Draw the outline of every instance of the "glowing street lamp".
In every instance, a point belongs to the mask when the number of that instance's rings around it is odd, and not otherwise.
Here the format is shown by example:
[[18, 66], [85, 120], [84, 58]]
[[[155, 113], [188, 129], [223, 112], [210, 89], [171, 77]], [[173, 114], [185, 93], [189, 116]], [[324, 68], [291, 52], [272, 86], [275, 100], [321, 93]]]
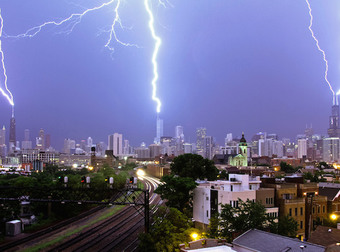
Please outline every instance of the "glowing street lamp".
[[330, 216], [332, 220], [335, 220], [339, 217], [335, 214], [333, 214]]
[[192, 233], [191, 236], [194, 241], [196, 241], [198, 238], [198, 234], [196, 233]]

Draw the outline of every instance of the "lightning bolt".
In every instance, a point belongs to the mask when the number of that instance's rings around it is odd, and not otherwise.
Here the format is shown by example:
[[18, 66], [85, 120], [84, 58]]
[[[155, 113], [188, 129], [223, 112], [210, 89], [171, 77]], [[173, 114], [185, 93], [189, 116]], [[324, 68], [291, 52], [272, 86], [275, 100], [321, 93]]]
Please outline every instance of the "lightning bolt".
[[310, 0], [306, 0], [307, 5], [309, 10], [310, 19], [309, 30], [310, 31], [312, 36], [315, 41], [317, 47], [320, 52], [322, 53], [324, 62], [325, 62], [326, 70], [325, 68], [324, 78], [328, 85], [333, 95], [333, 102], [335, 105], [335, 93], [329, 81], [328, 80], [328, 60], [327, 62], [325, 51], [320, 48], [318, 39], [316, 37], [312, 29], [313, 22], [313, 18], [312, 11], [309, 1]]
[[18, 38], [16, 39], [25, 38], [32, 38], [42, 31], [42, 29], [50, 25], [59, 26], [65, 25], [67, 27], [59, 33], [70, 34], [74, 30], [75, 26], [81, 22], [83, 17], [87, 14], [91, 12], [96, 11], [111, 5], [115, 2], [117, 2], [114, 8], [114, 19], [111, 26], [109, 31], [105, 31], [109, 33], [109, 37], [104, 47], [110, 50], [110, 51], [114, 51], [114, 49], [110, 44], [114, 41], [124, 46], [132, 46], [139, 47], [135, 44], [133, 44], [122, 42], [118, 37], [115, 30], [117, 23], [124, 30], [119, 14], [119, 9], [121, 0], [111, 0], [106, 2], [105, 2], [98, 6], [91, 8], [87, 9], [80, 13], [73, 13], [68, 17], [58, 22], [56, 21], [49, 21], [37, 26], [35, 26], [29, 29], [24, 33], [18, 35], [12, 36], [7, 35], [6, 38]]
[[[157, 81], [159, 77], [158, 72], [158, 67], [157, 58], [160, 46], [161, 46], [161, 38], [156, 35], [154, 27], [154, 17], [149, 5], [149, 1], [148, 0], [144, 0], [144, 2], [145, 8], [149, 16], [149, 21], [148, 25], [153, 39], [154, 39], [155, 43], [155, 45], [152, 57], [153, 71], [154, 77], [152, 81], [152, 85], [153, 89], [152, 94], [152, 100], [156, 101], [157, 107], [156, 109], [157, 113], [160, 113], [161, 103], [160, 99], [156, 96], [157, 88]], [[162, 1], [159, 3], [164, 4]]]
[[1, 13], [1, 8], [0, 11], [0, 45], [1, 63], [3, 71], [4, 79], [4, 85], [7, 92], [7, 94], [0, 86], [0, 91], [2, 95], [6, 98], [12, 107], [14, 106], [13, 96], [11, 92], [9, 90], [7, 86], [7, 81], [8, 79], [6, 71], [5, 62], [5, 58], [4, 53], [2, 49], [2, 42], [3, 26], [4, 21], [3, 20]]
[[[119, 25], [120, 28], [124, 29], [119, 15], [119, 11], [121, 0], [111, 0], [103, 3], [97, 6], [86, 10], [80, 13], [73, 13], [68, 17], [59, 21], [49, 21], [37, 26], [35, 26], [27, 30], [23, 33], [15, 36], [11, 35], [6, 35], [5, 38], [14, 38], [18, 39], [23, 38], [32, 38], [39, 34], [42, 30], [48, 26], [55, 26], [62, 27], [62, 30], [58, 33], [70, 34], [77, 25], [81, 22], [83, 17], [90, 12], [92, 12], [106, 7], [112, 5], [114, 6], [114, 18], [109, 30], [104, 32], [109, 33], [109, 37], [104, 47], [113, 52], [114, 48], [111, 43], [115, 42], [124, 46], [131, 46], [138, 47], [138, 45], [124, 42], [119, 39], [116, 32], [115, 28]], [[157, 113], [160, 113], [161, 103], [160, 99], [157, 96], [157, 82], [159, 77], [158, 72], [158, 64], [157, 59], [158, 53], [161, 43], [161, 39], [158, 35], [157, 37], [154, 26], [154, 16], [152, 11], [150, 7], [149, 0], [144, 0], [144, 5], [149, 17], [148, 26], [155, 44], [151, 60], [153, 67], [152, 92], [152, 100], [156, 102], [157, 106], [156, 109]], [[168, 0], [157, 0], [159, 5], [164, 7], [169, 4]], [[117, 3], [114, 5], [115, 1]]]
[[106, 44], [105, 45], [106, 48], [113, 52], [114, 50], [115, 49], [111, 46], [109, 45], [111, 44], [113, 39], [118, 43], [124, 46], [133, 46], [139, 48], [139, 46], [135, 44], [126, 43], [121, 41], [118, 37], [116, 33], [115, 28], [117, 24], [118, 23], [121, 28], [124, 29], [118, 11], [120, 6], [121, 0], [118, 0], [116, 6], [114, 10], [115, 16], [114, 20], [111, 26], [111, 28], [109, 32], [109, 38]]

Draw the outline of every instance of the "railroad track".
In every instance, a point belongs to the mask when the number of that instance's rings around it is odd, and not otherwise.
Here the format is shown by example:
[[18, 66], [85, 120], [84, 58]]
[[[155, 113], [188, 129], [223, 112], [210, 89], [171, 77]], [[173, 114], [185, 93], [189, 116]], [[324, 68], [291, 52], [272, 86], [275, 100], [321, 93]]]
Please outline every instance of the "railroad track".
[[[80, 234], [73, 238], [49, 250], [50, 252], [63, 251], [74, 251], [78, 252], [91, 251], [135, 251], [137, 248], [139, 243], [138, 238], [138, 234], [144, 231], [144, 218], [131, 206], [124, 211], [122, 211], [104, 222], [103, 223], [89, 229], [85, 232]], [[145, 180], [145, 184], [150, 193], [149, 202], [155, 204], [149, 212], [153, 213], [157, 210], [157, 205], [161, 203], [159, 196], [153, 193], [154, 190], [157, 185], [157, 181]]]
[[46, 235], [56, 231], [65, 227], [65, 225], [68, 225], [85, 218], [90, 216], [105, 208], [105, 206], [97, 206], [88, 211], [82, 213], [77, 216], [68, 219], [60, 222], [52, 226], [38, 231], [34, 233], [20, 239], [21, 240], [17, 240], [10, 242], [5, 243], [1, 245], [0, 246], [0, 251], [5, 251], [29, 242], [37, 238], [39, 238]]
[[[72, 238], [48, 251], [63, 251], [67, 250], [78, 251], [83, 251], [80, 249], [89, 248], [93, 246], [98, 242], [105, 238], [105, 234], [103, 234], [102, 230], [107, 229], [113, 232], [120, 228], [125, 222], [120, 219], [128, 217], [135, 215], [135, 211], [133, 207], [129, 207], [123, 211], [122, 211], [106, 220], [98, 225], [91, 228], [86, 231], [79, 234], [76, 237]], [[79, 249], [75, 248], [79, 246]]]
[[[138, 244], [138, 234], [144, 230], [143, 221], [143, 217], [135, 210], [133, 206], [127, 206], [126, 208], [109, 218], [88, 229], [84, 229], [84, 231], [60, 244], [48, 250], [49, 251], [98, 251], [99, 247], [103, 247], [99, 251], [136, 251]], [[23, 245], [28, 244], [38, 238], [50, 236], [59, 232], [58, 230], [63, 230], [67, 226], [77, 221], [96, 213], [106, 206], [98, 206], [73, 218], [63, 221], [53, 226], [30, 235], [19, 240], [4, 244], [0, 247], [0, 251], [6, 251]], [[159, 183], [159, 181], [151, 177], [145, 176], [145, 187], [149, 192], [149, 203], [159, 205], [161, 202], [158, 195], [152, 193]], [[157, 210], [157, 206], [149, 210], [151, 214]]]

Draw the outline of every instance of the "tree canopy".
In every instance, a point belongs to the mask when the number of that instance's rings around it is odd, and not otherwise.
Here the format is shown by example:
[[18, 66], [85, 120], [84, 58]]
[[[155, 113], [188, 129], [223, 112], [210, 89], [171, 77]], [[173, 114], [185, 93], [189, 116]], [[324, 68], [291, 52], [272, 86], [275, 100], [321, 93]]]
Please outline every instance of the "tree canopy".
[[175, 157], [171, 166], [171, 173], [178, 176], [183, 177], [190, 177], [194, 179], [194, 180], [198, 179], [202, 180], [206, 178], [211, 181], [216, 180], [219, 173], [218, 169], [215, 166], [213, 161], [206, 159], [199, 155], [195, 154], [186, 154]]
[[154, 192], [160, 195], [162, 199], [167, 199], [166, 205], [177, 209], [183, 211], [186, 209], [191, 209], [192, 205], [192, 196], [193, 198], [192, 192], [197, 186], [196, 182], [192, 178], [186, 177], [181, 177], [173, 175], [166, 175], [162, 177], [161, 182], [164, 182]]
[[139, 251], [146, 251], [150, 252], [159, 251], [179, 251], [179, 244], [184, 242], [188, 242], [191, 240], [190, 235], [193, 231], [198, 232], [198, 230], [192, 228], [193, 224], [189, 218], [178, 210], [174, 208], [167, 209], [165, 208], [160, 208], [157, 213], [157, 216], [154, 220], [154, 225], [150, 228], [150, 232], [148, 234], [144, 233], [139, 236], [140, 240]]
[[280, 235], [286, 236], [294, 238], [296, 237], [298, 228], [298, 224], [296, 220], [295, 220], [291, 217], [287, 215], [287, 216], [280, 217], [277, 226], [277, 232], [274, 230], [271, 231], [277, 233]]
[[280, 165], [281, 171], [284, 171], [286, 173], [292, 173], [296, 172], [296, 170], [292, 165], [288, 164], [285, 162], [281, 162]]
[[270, 232], [285, 236], [296, 237], [298, 227], [298, 223], [291, 217], [287, 216], [281, 217], [276, 222], [274, 218], [267, 215], [265, 207], [261, 203], [248, 200], [246, 201], [238, 200], [238, 207], [233, 207], [228, 204], [222, 204], [220, 213], [210, 219], [207, 235], [211, 238], [226, 238], [230, 243], [235, 235], [241, 234], [250, 229], [270, 230]]
[[221, 212], [219, 216], [220, 234], [221, 237], [224, 237], [230, 240], [234, 233], [242, 233], [250, 229], [254, 228], [263, 230], [268, 227], [273, 220], [266, 214], [266, 210], [264, 206], [258, 202], [254, 202], [249, 200], [243, 201], [239, 199], [238, 203], [238, 207], [233, 207], [228, 204], [222, 204]]

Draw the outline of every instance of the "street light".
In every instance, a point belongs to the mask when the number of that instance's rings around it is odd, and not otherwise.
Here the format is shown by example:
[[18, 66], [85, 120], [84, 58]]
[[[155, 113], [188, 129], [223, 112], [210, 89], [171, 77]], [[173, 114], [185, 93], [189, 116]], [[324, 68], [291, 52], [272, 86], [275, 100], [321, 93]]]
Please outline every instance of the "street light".
[[335, 214], [333, 214], [330, 216], [332, 220], [336, 220], [338, 216]]
[[191, 236], [195, 242], [198, 238], [198, 234], [196, 233], [192, 233]]

